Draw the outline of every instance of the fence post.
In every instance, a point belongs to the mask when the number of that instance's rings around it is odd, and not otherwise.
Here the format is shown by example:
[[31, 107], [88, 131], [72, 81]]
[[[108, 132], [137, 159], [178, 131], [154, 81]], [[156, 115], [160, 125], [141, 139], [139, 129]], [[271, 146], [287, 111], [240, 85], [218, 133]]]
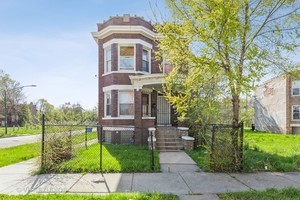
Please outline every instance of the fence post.
[[211, 148], [210, 163], [210, 168], [213, 169], [214, 167], [213, 162], [214, 164], [214, 149], [215, 135], [215, 127], [216, 129], [215, 125], [212, 125], [212, 137], [211, 141], [212, 139], [211, 144]]
[[44, 153], [45, 149], [44, 143], [45, 139], [45, 116], [46, 115], [42, 114], [42, 138], [41, 153], [41, 167], [43, 167], [44, 163], [44, 155], [45, 157]]
[[85, 147], [87, 150], [87, 125], [85, 128]]
[[243, 170], [243, 166], [244, 162], [243, 157], [243, 138], [244, 134], [243, 136], [244, 130], [244, 124], [245, 123], [241, 122], [240, 127], [241, 127], [240, 136], [240, 170]]
[[103, 172], [102, 167], [102, 157], [103, 159], [102, 150], [102, 143], [103, 139], [102, 141], [103, 137], [103, 128], [101, 124], [100, 126], [100, 142], [99, 140], [100, 146], [100, 164], [99, 162], [100, 166], [100, 172], [102, 173]]
[[151, 134], [151, 139], [150, 137], [151, 143], [151, 168], [153, 172], [154, 168], [154, 155], [153, 140], [153, 131], [149, 131], [151, 132], [150, 136]]

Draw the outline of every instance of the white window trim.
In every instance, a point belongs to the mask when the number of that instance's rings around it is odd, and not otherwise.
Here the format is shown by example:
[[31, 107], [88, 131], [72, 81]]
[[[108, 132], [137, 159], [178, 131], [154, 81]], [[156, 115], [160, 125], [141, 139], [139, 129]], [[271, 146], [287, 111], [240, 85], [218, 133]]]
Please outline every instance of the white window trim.
[[[129, 119], [134, 118], [135, 111], [134, 109], [133, 115], [120, 115], [120, 100], [119, 96], [120, 97], [119, 93], [122, 92], [132, 92], [134, 96], [134, 90], [120, 90], [119, 88], [118, 93], [118, 117], [120, 118], [124, 118]], [[133, 96], [133, 106], [135, 106], [135, 99]]]
[[133, 91], [134, 89], [134, 85], [111, 85], [109, 86], [103, 87], [103, 92], [108, 92], [112, 90], [127, 91]]
[[[147, 74], [151, 74], [151, 53], [152, 53], [150, 48], [143, 47], [143, 51], [144, 50], [148, 51], [148, 55], [149, 61], [148, 60], [149, 64], [149, 72], [140, 71], [143, 73]], [[142, 57], [142, 61], [143, 63], [143, 59]]]
[[[130, 72], [134, 73], [136, 70], [136, 44], [131, 44], [127, 43], [129, 44], [118, 44], [118, 71], [124, 72], [122, 71]], [[133, 62], [134, 67], [133, 65], [133, 70], [120, 70], [120, 47], [134, 47], [134, 51]]]
[[[294, 119], [294, 113], [293, 115], [294, 107], [298, 106], [296, 107], [300, 107], [300, 105], [292, 105], [292, 110], [291, 114], [292, 116], [291, 117], [292, 121], [300, 121], [300, 119]], [[299, 111], [300, 113], [300, 110]]]
[[106, 111], [107, 101], [106, 103], [107, 98], [106, 100], [107, 95], [110, 95], [110, 102], [111, 100], [111, 91], [109, 92], [105, 92], [104, 95], [104, 115], [105, 117], [109, 117], [112, 115], [107, 115], [107, 109]]
[[103, 74], [102, 75], [102, 76], [106, 76], [112, 74], [119, 74], [117, 73], [122, 74], [135, 74], [133, 75], [139, 74], [143, 75], [147, 75], [150, 73], [139, 71], [127, 71], [123, 70], [125, 71], [113, 71]]
[[106, 53], [107, 49], [111, 49], [111, 53], [112, 55], [112, 50], [111, 46], [108, 46], [104, 48], [104, 71], [105, 75], [107, 73], [113, 72], [112, 71], [112, 58], [110, 59], [111, 63], [111, 70], [110, 68], [111, 71], [109, 72], [107, 72], [107, 65], [106, 67], [107, 62], [106, 57]]

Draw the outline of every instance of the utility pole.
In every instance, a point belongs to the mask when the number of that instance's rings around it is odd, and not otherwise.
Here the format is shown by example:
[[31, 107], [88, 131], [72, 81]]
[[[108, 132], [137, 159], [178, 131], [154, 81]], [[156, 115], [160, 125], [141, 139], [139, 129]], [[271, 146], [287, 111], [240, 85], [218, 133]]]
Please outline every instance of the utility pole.
[[4, 90], [4, 110], [5, 114], [4, 112], [5, 118], [5, 134], [7, 134], [7, 106], [6, 102], [7, 94], [6, 90]]

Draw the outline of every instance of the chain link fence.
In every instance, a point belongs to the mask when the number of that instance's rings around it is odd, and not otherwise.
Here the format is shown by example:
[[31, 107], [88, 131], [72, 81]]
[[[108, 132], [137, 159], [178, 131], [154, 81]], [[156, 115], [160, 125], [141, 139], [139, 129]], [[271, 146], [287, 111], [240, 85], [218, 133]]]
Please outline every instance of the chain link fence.
[[208, 151], [209, 155], [209, 165], [211, 171], [221, 172], [225, 172], [240, 171], [243, 169], [243, 131], [244, 133], [243, 123], [241, 123], [237, 126], [225, 124], [208, 124], [204, 126], [196, 128], [199, 131], [194, 133], [196, 146], [200, 145], [205, 147]]
[[[91, 125], [67, 125], [47, 124], [43, 119], [42, 132], [42, 146], [41, 169], [41, 173], [75, 173], [120, 172], [146, 172], [157, 171], [159, 170], [158, 159], [158, 154], [153, 147], [153, 141], [148, 138], [148, 129], [139, 129], [127, 126], [113, 126]], [[148, 139], [149, 141], [150, 147], [148, 146]]]

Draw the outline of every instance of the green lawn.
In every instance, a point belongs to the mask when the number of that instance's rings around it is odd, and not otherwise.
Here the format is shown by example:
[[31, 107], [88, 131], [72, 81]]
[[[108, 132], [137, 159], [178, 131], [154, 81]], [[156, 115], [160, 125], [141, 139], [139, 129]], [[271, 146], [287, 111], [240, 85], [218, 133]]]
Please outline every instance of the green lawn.
[[[300, 171], [300, 135], [294, 135], [276, 134], [260, 132], [253, 132], [249, 130], [245, 130], [244, 137], [244, 171], [248, 172], [257, 171]], [[193, 151], [189, 152], [189, 154], [199, 165], [203, 170], [209, 171], [209, 154], [207, 150], [203, 147], [198, 147]]]
[[281, 190], [273, 189], [269, 189], [265, 191], [251, 191], [243, 192], [231, 193], [219, 194], [220, 200], [299, 200], [300, 198], [300, 189], [292, 188], [289, 188]]
[[47, 194], [38, 195], [40, 194], [20, 195], [1, 195], [0, 193], [0, 199], [13, 200], [20, 200], [18, 199], [27, 200], [53, 200], [51, 199], [58, 200], [110, 200], [179, 200], [179, 197], [175, 195], [171, 194], [160, 194], [156, 193], [152, 194], [134, 193], [125, 193], [123, 194], [111, 194], [102, 196], [98, 195], [84, 195], [62, 194]]
[[17, 128], [19, 127], [12, 128], [14, 127], [8, 127], [7, 130], [7, 134], [5, 134], [5, 128], [3, 127], [0, 128], [0, 137], [15, 136], [27, 135], [40, 134], [42, 131], [41, 126], [29, 126], [27, 127], [23, 127]]
[[3, 149], [0, 149], [0, 167], [16, 163], [36, 157], [40, 155], [41, 153], [41, 147], [40, 143], [34, 143], [32, 144], [27, 144], [14, 147], [7, 148]]
[[[150, 152], [147, 147], [136, 146], [132, 145], [103, 145], [103, 167], [102, 165], [103, 172], [152, 172], [150, 163]], [[70, 160], [57, 165], [54, 171], [59, 173], [72, 172], [80, 173], [83, 172], [100, 172], [100, 158], [99, 154], [100, 144], [94, 144], [89, 146], [87, 150], [85, 148], [81, 148], [75, 153], [74, 157]], [[159, 163], [158, 152], [155, 152], [155, 167], [154, 171], [159, 171]], [[50, 170], [53, 171], [53, 169]]]

